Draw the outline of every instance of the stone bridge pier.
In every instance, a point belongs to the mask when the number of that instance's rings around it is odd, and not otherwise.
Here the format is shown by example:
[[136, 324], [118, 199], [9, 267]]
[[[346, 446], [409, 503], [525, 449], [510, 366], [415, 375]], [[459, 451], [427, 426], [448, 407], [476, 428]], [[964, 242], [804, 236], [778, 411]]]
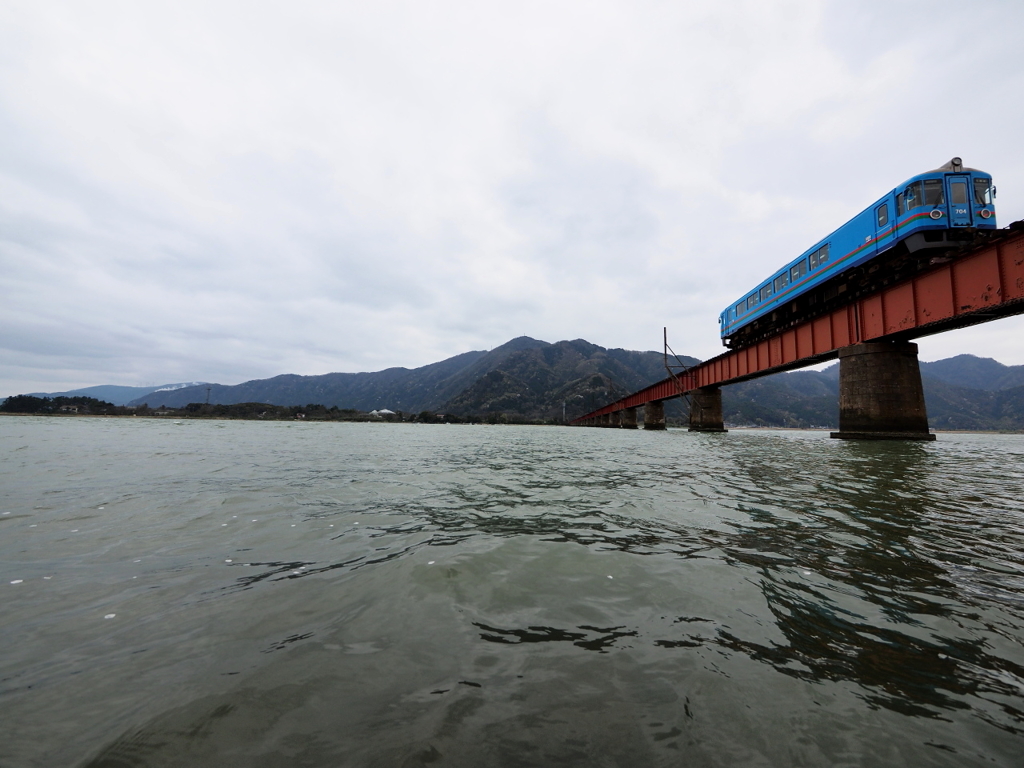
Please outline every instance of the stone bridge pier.
[[918, 360], [918, 345], [908, 342], [870, 342], [839, 348], [840, 371], [839, 402], [839, 431], [831, 433], [831, 437], [841, 439], [870, 439], [934, 440], [936, 435], [929, 433], [922, 383]]
[[689, 431], [722, 433], [727, 431], [724, 427], [722, 408], [722, 396], [720, 387], [706, 387], [693, 390], [689, 393], [690, 399]]
[[651, 401], [644, 404], [644, 430], [666, 430], [666, 424], [663, 401]]
[[626, 408], [620, 412], [621, 418], [621, 427], [625, 429], [637, 429], [637, 407], [629, 407], [631, 408]]

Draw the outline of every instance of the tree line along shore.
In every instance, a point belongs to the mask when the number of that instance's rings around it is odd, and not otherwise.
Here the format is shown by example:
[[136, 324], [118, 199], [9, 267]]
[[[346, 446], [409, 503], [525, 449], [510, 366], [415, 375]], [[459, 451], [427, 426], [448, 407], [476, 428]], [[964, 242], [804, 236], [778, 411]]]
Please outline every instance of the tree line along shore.
[[526, 424], [555, 423], [520, 418], [503, 413], [464, 416], [426, 411], [415, 414], [385, 410], [368, 412], [350, 408], [328, 407], [318, 404], [284, 406], [262, 403], [213, 404], [203, 403], [191, 403], [179, 408], [139, 406], [119, 406], [99, 399], [81, 396], [71, 397], [59, 396], [51, 398], [28, 395], [15, 395], [6, 399], [0, 406], [0, 415], [35, 415], [61, 417], [90, 416], [171, 418], [184, 419], [219, 419], [289, 421], [405, 422], [471, 424], [521, 423]]

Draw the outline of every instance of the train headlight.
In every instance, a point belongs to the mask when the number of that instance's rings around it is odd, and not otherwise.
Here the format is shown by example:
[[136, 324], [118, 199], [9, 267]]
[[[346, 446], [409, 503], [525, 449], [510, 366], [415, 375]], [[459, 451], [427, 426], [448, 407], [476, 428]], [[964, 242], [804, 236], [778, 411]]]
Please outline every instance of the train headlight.
[[943, 214], [941, 210], [935, 209], [930, 212], [930, 217], [935, 220], [937, 220], [941, 218]]
[[985, 219], [989, 219], [992, 215], [992, 211], [991, 211], [987, 209], [982, 209], [980, 212], [981, 217]]

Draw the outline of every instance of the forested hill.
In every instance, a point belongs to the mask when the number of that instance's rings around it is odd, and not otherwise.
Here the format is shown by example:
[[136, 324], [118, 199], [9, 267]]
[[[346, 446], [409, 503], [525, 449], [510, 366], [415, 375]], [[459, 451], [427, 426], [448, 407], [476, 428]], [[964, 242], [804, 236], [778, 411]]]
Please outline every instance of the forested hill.
[[[333, 373], [316, 376], [287, 375], [230, 386], [212, 384], [156, 393], [136, 399], [133, 403], [173, 407], [205, 401], [209, 385], [210, 403], [262, 402], [283, 405], [315, 403], [362, 410], [387, 409], [409, 413], [428, 411], [483, 415], [498, 412], [525, 419], [561, 419], [563, 401], [570, 419], [665, 377], [662, 353], [608, 349], [580, 340], [551, 343], [521, 336], [488, 352], [472, 351], [417, 369], [394, 368], [372, 373]], [[688, 365], [697, 362], [695, 358], [683, 358]]]
[[1024, 386], [1024, 365], [1006, 366], [991, 358], [980, 358], [972, 355], [964, 354], [938, 361], [920, 364], [922, 375], [954, 386], [991, 391], [999, 391]]

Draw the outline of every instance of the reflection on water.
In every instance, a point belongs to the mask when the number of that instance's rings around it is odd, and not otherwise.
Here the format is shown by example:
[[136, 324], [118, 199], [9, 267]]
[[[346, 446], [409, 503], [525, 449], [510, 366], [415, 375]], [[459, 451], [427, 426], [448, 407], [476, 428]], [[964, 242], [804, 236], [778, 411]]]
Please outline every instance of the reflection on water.
[[[722, 632], [719, 639], [726, 646], [766, 662], [782, 673], [810, 680], [849, 679], [863, 687], [865, 701], [907, 714], [940, 717], [942, 710], [970, 708], [963, 695], [976, 696], [998, 704], [1002, 718], [983, 710], [976, 715], [1013, 734], [1024, 724], [1020, 695], [1024, 687], [1024, 666], [991, 653], [988, 639], [939, 633], [937, 619], [960, 628], [976, 625], [980, 618], [975, 606], [950, 601], [960, 591], [948, 574], [948, 562], [963, 562], [962, 545], [980, 547], [976, 532], [995, 523], [975, 507], [964, 508], [973, 518], [957, 525], [958, 541], [934, 532], [935, 519], [950, 521], [934, 502], [960, 479], [930, 459], [933, 454], [917, 445], [851, 443], [843, 454], [822, 465], [822, 476], [814, 494], [827, 503], [803, 510], [799, 521], [777, 521], [763, 514], [751, 514], [752, 524], [736, 524], [738, 535], [723, 547], [729, 556], [761, 572], [764, 598], [788, 643], [765, 647]], [[777, 479], [778, 467], [751, 467], [751, 474]], [[765, 560], [767, 554], [786, 558]], [[805, 568], [802, 577], [791, 570]]]
[[452, 765], [1017, 764], [1024, 724], [1024, 437], [946, 436], [936, 444], [837, 442], [815, 433], [653, 434], [627, 431], [379, 425], [139, 424], [82, 420], [0, 420], [5, 472], [19, 480], [0, 544], [6, 586], [14, 589], [0, 639], [15, 650], [0, 665], [0, 711], [19, 735], [0, 748], [0, 765], [164, 766], [169, 765]]
[[577, 628], [583, 632], [569, 631], [548, 627], [531, 626], [526, 629], [499, 629], [475, 622], [473, 624], [482, 630], [480, 638], [486, 641], [506, 644], [552, 642], [571, 642], [574, 646], [604, 653], [620, 637], [638, 637], [638, 631], [619, 631], [624, 627], [601, 628], [581, 625]]

